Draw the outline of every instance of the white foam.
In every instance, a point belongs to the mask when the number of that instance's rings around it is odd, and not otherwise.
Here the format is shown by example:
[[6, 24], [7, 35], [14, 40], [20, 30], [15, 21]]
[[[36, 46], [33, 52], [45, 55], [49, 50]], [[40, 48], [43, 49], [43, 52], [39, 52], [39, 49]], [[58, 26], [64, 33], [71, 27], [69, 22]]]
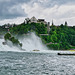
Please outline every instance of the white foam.
[[19, 41], [22, 42], [23, 46], [23, 49], [30, 50], [28, 51], [37, 50], [43, 50], [41, 51], [45, 50], [49, 50], [48, 49], [45, 44], [43, 44], [41, 40], [37, 35], [36, 37], [35, 33], [31, 33], [27, 36], [23, 36], [25, 37]]
[[[43, 41], [42, 43], [41, 38], [39, 38], [36, 34], [32, 32], [33, 33], [29, 33], [29, 35], [25, 35], [18, 40], [24, 45], [21, 47], [25, 50], [20, 50], [20, 49], [12, 45], [12, 43], [10, 41], [8, 42], [9, 46], [7, 45], [3, 45], [2, 42], [4, 42], [4, 39], [0, 39], [0, 51], [7, 51], [20, 52], [33, 52], [36, 53], [34, 52], [38, 53], [42, 53], [40, 52], [45, 53], [60, 53], [58, 52], [64, 53], [62, 52], [67, 53], [71, 51], [63, 51], [59, 50], [61, 51], [49, 50], [48, 49], [44, 43], [43, 45]], [[34, 50], [36, 51], [33, 51]], [[38, 50], [40, 51], [37, 51]]]
[[[29, 33], [29, 35], [23, 35], [25, 36], [19, 39], [19, 40], [23, 45], [23, 47], [21, 48], [25, 49], [25, 52], [33, 52], [33, 50], [39, 50], [41, 52], [47, 51], [48, 49], [45, 44], [42, 43], [41, 39], [37, 36], [36, 35], [36, 34], [32, 32], [33, 33]], [[7, 45], [3, 45], [2, 42], [4, 42], [4, 39], [0, 39], [0, 51], [11, 51], [24, 52], [22, 50], [18, 49], [18, 48], [13, 46], [11, 42], [8, 42], [9, 46]]]

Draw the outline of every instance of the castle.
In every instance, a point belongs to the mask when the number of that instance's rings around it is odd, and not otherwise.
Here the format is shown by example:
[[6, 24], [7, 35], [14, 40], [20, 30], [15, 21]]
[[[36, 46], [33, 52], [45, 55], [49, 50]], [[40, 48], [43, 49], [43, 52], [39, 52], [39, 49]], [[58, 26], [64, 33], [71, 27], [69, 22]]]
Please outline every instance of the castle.
[[27, 18], [25, 20], [25, 24], [30, 23], [42, 23], [46, 25], [47, 25], [47, 31], [49, 34], [50, 30], [50, 22], [46, 22], [45, 19], [37, 19], [33, 16], [31, 19]]

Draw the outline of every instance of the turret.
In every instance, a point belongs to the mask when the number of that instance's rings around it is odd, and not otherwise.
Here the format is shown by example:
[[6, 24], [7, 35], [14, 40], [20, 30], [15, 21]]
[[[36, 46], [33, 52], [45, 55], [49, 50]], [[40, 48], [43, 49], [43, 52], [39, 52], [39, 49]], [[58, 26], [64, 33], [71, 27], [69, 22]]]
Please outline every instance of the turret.
[[47, 27], [47, 31], [49, 35], [50, 29], [50, 22], [48, 22]]
[[52, 21], [52, 27], [54, 24], [52, 19]]
[[29, 23], [30, 19], [28, 18], [25, 19], [25, 24]]
[[66, 20], [65, 22], [65, 26], [67, 26], [68, 25]]

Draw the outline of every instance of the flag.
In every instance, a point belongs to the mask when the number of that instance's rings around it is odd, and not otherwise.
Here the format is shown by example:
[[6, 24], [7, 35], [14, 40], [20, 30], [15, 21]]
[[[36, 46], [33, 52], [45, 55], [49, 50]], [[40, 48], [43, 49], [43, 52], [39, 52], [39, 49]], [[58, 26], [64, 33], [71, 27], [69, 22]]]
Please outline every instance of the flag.
[[9, 28], [8, 31], [9, 33]]

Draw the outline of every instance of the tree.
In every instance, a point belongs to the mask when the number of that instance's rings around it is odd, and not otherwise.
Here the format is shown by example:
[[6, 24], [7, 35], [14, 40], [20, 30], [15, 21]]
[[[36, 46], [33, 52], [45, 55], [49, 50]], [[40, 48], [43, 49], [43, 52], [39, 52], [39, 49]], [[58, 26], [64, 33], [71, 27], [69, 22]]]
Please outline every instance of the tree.
[[58, 42], [57, 41], [57, 37], [54, 35], [51, 36], [51, 41], [54, 43]]
[[19, 42], [17, 38], [16, 40], [14, 36], [13, 38], [10, 33], [6, 33], [4, 37], [4, 38], [7, 43], [7, 40], [11, 41], [13, 44], [14, 45], [22, 47], [22, 43]]
[[4, 37], [6, 39], [4, 40], [9, 40], [11, 38], [11, 34], [10, 33], [6, 33]]

